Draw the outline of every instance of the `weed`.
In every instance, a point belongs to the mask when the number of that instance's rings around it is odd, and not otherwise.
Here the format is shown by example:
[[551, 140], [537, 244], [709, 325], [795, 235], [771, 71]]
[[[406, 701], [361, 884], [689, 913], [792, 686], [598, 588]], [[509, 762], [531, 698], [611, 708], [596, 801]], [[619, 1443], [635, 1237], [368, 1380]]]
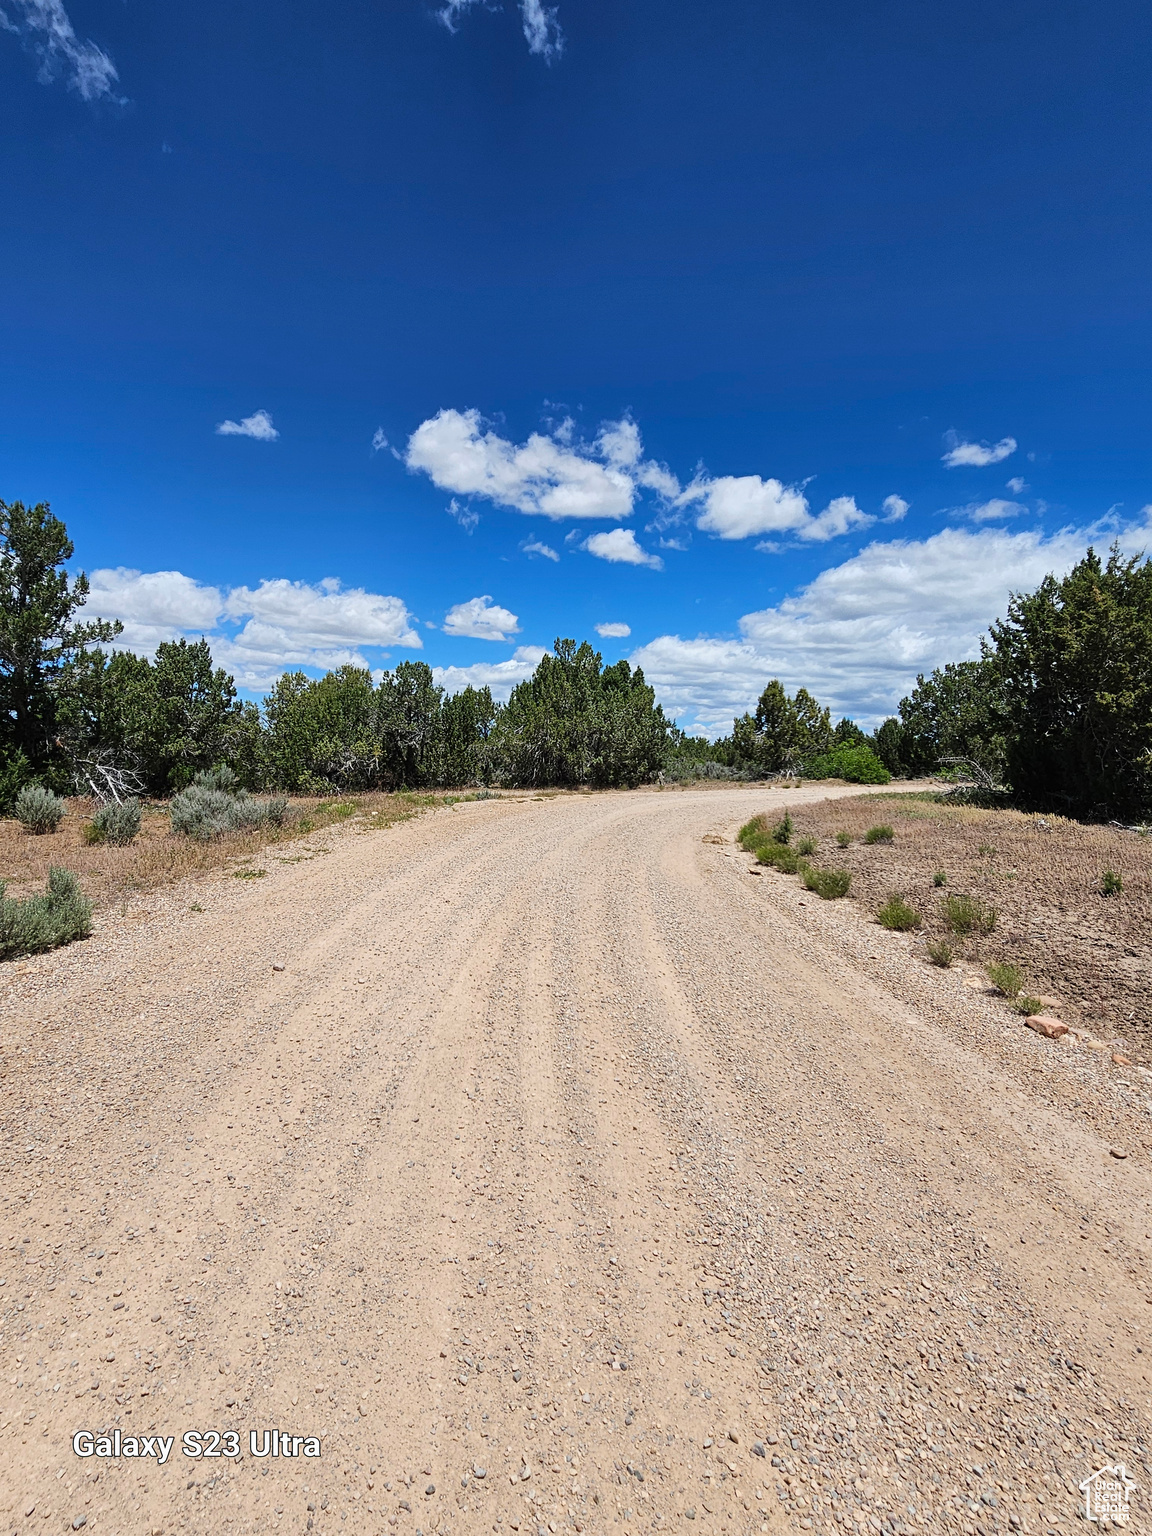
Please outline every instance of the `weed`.
[[66, 812], [66, 804], [64, 800], [42, 785], [31, 783], [25, 785], [16, 797], [14, 809], [16, 818], [27, 831], [38, 835], [56, 831]]
[[920, 914], [899, 895], [893, 894], [877, 912], [877, 921], [886, 929], [903, 932], [910, 931], [920, 927], [922, 920]]
[[784, 816], [773, 828], [771, 834], [772, 840], [777, 844], [787, 846], [790, 842], [793, 830], [793, 822], [789, 813], [785, 812]]
[[847, 830], [841, 830], [836, 833], [836, 841], [839, 847], [846, 848], [852, 843], [852, 836]]
[[870, 845], [881, 843], [891, 844], [894, 840], [894, 831], [891, 825], [882, 824], [871, 827], [864, 835], [862, 840], [865, 844]]
[[264, 869], [252, 869], [250, 868], [233, 871], [233, 877], [239, 879], [255, 879], [264, 878], [268, 872]]
[[90, 935], [92, 902], [81, 893], [76, 875], [54, 865], [49, 872], [46, 893], [20, 901], [4, 896], [4, 884], [0, 881], [0, 961], [25, 954], [43, 952]]
[[933, 883], [936, 888], [941, 888], [947, 885], [947, 876], [945, 870], [939, 869], [933, 873]]
[[1123, 893], [1123, 881], [1121, 875], [1111, 869], [1106, 869], [1103, 874], [1101, 882], [1101, 894], [1107, 897]]
[[987, 965], [986, 971], [994, 986], [1006, 997], [1013, 1000], [1020, 996], [1024, 983], [1024, 973], [1019, 967], [1007, 962], [998, 962]]
[[355, 803], [338, 801], [323, 801], [316, 808], [316, 812], [336, 821], [343, 821], [355, 814], [358, 808]]
[[941, 900], [941, 913], [948, 932], [961, 937], [968, 937], [974, 934], [986, 936], [995, 930], [997, 919], [997, 909], [966, 893], [950, 893]]
[[995, 856], [996, 851], [990, 844], [980, 844], [978, 851], [980, 856], [985, 856], [990, 858]]
[[772, 842], [760, 843], [755, 850], [757, 860], [760, 864], [771, 866], [786, 874], [797, 874], [806, 866], [796, 851], [784, 845]]
[[315, 829], [315, 822], [309, 817], [302, 817], [297, 824], [297, 829], [304, 834], [309, 833]]
[[805, 886], [824, 900], [838, 899], [847, 895], [851, 881], [851, 875], [849, 871], [837, 869], [823, 869], [807, 868], [803, 873]]
[[951, 968], [955, 958], [955, 951], [952, 945], [945, 939], [938, 939], [928, 942], [927, 949], [928, 957], [932, 964], [941, 968]]
[[482, 788], [475, 794], [474, 799], [477, 801], [484, 801], [499, 798], [493, 791], [487, 788]]
[[1021, 994], [1014, 999], [1014, 1006], [1017, 1012], [1027, 1017], [1034, 1016], [1043, 1012], [1044, 1006], [1039, 999]]
[[204, 907], [198, 903], [192, 903], [189, 910], [193, 912], [200, 913], [204, 912]]
[[806, 837], [797, 842], [796, 851], [803, 856], [810, 856], [815, 854], [817, 846], [816, 838]]
[[737, 836], [737, 840], [747, 851], [754, 851], [755, 846], [765, 838], [767, 829], [765, 816], [761, 813], [752, 819], [741, 828]]

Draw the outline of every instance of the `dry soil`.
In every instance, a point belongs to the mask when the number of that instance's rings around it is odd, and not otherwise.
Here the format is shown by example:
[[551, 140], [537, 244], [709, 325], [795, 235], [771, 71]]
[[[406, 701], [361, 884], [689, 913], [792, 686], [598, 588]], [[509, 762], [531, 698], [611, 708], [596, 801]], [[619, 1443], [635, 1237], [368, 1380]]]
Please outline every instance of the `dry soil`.
[[[1122, 1460], [1135, 1482], [1134, 1528], [1147, 1510], [1149, 1096], [1104, 1054], [1044, 1042], [961, 972], [934, 972], [850, 903], [822, 904], [790, 879], [755, 869], [731, 838], [774, 794], [763, 787], [475, 802], [372, 834], [351, 825], [266, 851], [266, 878], [189, 881], [102, 916], [91, 941], [2, 971], [4, 1088], [0, 1530], [117, 1533], [702, 1531], [1070, 1531], [1092, 1469]], [[170, 1458], [78, 1456], [71, 1443], [84, 1430], [140, 1448], [173, 1435]], [[320, 1456], [253, 1456], [249, 1432], [278, 1431], [319, 1440]], [[240, 1457], [183, 1455], [184, 1431], [236, 1432]]]

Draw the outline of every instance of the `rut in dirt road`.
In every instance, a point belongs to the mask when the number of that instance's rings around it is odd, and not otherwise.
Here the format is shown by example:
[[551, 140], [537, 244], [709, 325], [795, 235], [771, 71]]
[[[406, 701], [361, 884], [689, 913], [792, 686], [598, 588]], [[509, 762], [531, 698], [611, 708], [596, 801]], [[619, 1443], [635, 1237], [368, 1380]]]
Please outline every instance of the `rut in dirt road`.
[[[264, 881], [202, 881], [105, 920], [92, 942], [5, 970], [5, 1239], [0, 1507], [9, 1529], [177, 1532], [783, 1531], [1069, 1531], [1083, 1477], [1114, 1461], [1147, 1487], [1147, 1099], [1118, 1089], [1099, 1060], [1084, 1062], [1015, 1026], [951, 974], [934, 974], [847, 903], [821, 904], [781, 875], [751, 875], [734, 828], [785, 794], [765, 788], [480, 801], [376, 834], [351, 827], [269, 853]], [[108, 1438], [120, 1457], [74, 1454], [72, 1436], [81, 1431]], [[125, 1453], [173, 1436], [171, 1455]]]

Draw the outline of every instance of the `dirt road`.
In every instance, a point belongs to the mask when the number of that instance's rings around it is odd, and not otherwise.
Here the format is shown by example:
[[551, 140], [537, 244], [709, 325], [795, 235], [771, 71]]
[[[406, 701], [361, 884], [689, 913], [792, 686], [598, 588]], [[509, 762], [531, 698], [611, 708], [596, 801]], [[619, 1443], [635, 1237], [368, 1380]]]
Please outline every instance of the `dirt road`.
[[212, 878], [108, 916], [90, 943], [3, 969], [4, 1215], [0, 1530], [111, 1533], [706, 1531], [1069, 1531], [1091, 1470], [1121, 1460], [1134, 1480], [1133, 1528], [1147, 1528], [1149, 1097], [1102, 1056], [1041, 1041], [954, 973], [935, 973], [847, 903], [822, 904], [776, 873], [751, 874], [733, 831], [784, 793], [742, 789], [476, 802], [375, 834], [350, 827], [268, 852], [266, 879]]

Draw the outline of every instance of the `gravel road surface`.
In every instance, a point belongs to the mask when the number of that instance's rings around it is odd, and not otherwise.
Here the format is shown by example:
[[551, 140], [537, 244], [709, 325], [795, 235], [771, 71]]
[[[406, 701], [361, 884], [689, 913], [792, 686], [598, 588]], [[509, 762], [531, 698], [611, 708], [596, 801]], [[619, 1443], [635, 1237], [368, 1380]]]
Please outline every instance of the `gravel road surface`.
[[0, 1531], [131, 1533], [769, 1532], [1071, 1532], [1083, 1506], [1078, 1484], [1098, 1466], [1122, 1461], [1134, 1483], [1131, 1529], [1148, 1529], [1149, 1095], [1105, 1054], [1038, 1039], [963, 970], [938, 973], [848, 902], [821, 903], [786, 876], [753, 872], [733, 833], [755, 811], [828, 793], [743, 788], [469, 802], [378, 833], [354, 825], [267, 851], [264, 879], [203, 879], [107, 913], [89, 943], [3, 968], [0, 987], [3, 1064]]

